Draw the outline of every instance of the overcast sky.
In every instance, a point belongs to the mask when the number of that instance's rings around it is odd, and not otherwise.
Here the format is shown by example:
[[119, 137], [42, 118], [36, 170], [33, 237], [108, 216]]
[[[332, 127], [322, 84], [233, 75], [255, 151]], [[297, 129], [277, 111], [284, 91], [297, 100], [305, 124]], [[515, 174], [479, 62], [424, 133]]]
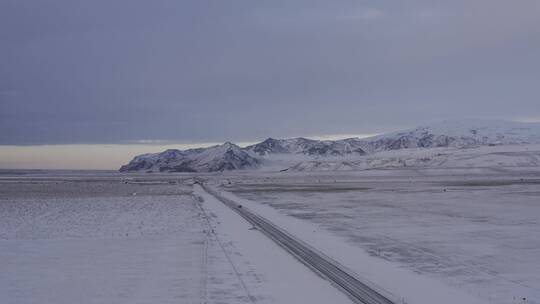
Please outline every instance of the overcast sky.
[[143, 140], [168, 140], [186, 142], [252, 141], [269, 137], [374, 133], [435, 120], [470, 117], [540, 120], [540, 0], [368, 1], [287, 0], [283, 1], [117, 0], [0, 0], [0, 145], [127, 143]]

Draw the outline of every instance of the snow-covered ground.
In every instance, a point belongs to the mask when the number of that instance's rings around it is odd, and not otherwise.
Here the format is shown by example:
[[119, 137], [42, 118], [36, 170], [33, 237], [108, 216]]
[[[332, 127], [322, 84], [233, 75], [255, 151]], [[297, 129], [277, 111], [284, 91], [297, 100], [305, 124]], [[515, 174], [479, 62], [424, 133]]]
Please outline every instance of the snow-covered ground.
[[[412, 303], [457, 303], [471, 303], [482, 300], [488, 303], [520, 303], [519, 299], [526, 297], [529, 303], [540, 303], [540, 174], [537, 168], [452, 168], [373, 170], [354, 172], [319, 172], [228, 175], [216, 181], [242, 203], [266, 216], [343, 263], [368, 279]], [[463, 298], [449, 294], [457, 291]]]
[[[0, 177], [0, 303], [349, 303], [349, 299], [273, 243], [231, 210], [192, 184], [192, 176], [188, 174], [123, 175], [108, 173], [36, 174]], [[244, 172], [201, 175], [224, 193], [334, 258], [379, 289], [411, 304], [436, 303], [520, 303], [519, 298], [526, 297], [529, 303], [540, 303], [540, 170], [536, 167], [494, 167], [477, 168], [447, 167], [385, 169], [345, 172]]]
[[[195, 186], [195, 194], [201, 198], [203, 208], [206, 212], [218, 240], [230, 242], [233, 246], [235, 251], [230, 257], [240, 273], [244, 273], [255, 276], [256, 281], [251, 280], [244, 283], [246, 290], [253, 294], [254, 302], [261, 303], [310, 303], [314, 304], [339, 303], [351, 303], [350, 299], [327, 282], [318, 276], [253, 227], [232, 210], [204, 191], [199, 186]], [[233, 301], [222, 301], [226, 303], [236, 303]], [[245, 260], [245, 263], [236, 260]]]
[[170, 189], [175, 195], [148, 196], [150, 187], [126, 184], [105, 182], [80, 180], [72, 182], [55, 181], [11, 182], [1, 181], [0, 190], [0, 303], [35, 303], [199, 303], [205, 285], [204, 264], [205, 237], [198, 216], [198, 211], [187, 192], [187, 188]]
[[0, 179], [0, 304], [41, 303], [316, 303], [350, 303], [349, 299], [335, 288], [306, 268], [231, 211], [222, 204], [193, 186], [189, 176], [170, 175], [154, 176], [121, 176], [98, 173], [67, 176], [41, 174]]

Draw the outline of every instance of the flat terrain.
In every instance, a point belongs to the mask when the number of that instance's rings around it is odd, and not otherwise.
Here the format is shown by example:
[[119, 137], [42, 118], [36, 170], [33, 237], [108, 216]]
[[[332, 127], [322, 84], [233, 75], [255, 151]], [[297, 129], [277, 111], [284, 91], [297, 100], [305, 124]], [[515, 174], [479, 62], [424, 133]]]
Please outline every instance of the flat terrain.
[[191, 186], [182, 184], [175, 177], [159, 180], [146, 178], [136, 179], [110, 176], [106, 174], [71, 176], [54, 174], [0, 179], [0, 303], [199, 303], [203, 301], [213, 303], [221, 301], [250, 304], [221, 248], [208, 235], [207, 222], [202, 218], [200, 210], [192, 196]]
[[527, 297], [530, 303], [539, 303], [540, 292], [540, 173], [529, 168], [505, 170], [498, 168], [478, 168], [474, 169], [457, 168], [453, 169], [428, 169], [376, 170], [351, 173], [342, 172], [279, 174], [231, 176], [219, 180], [223, 188], [239, 197], [264, 204], [278, 210], [283, 214], [311, 223], [339, 237], [344, 241], [363, 249], [371, 255], [397, 264], [495, 303], [509, 303], [515, 298]]
[[41, 303], [287, 303], [351, 303], [346, 296], [298, 262], [221, 203], [194, 191], [192, 176], [182, 175], [121, 175], [109, 172], [14, 172], [5, 172], [0, 177], [0, 282], [0, 304]]
[[[0, 177], [0, 303], [279, 303], [298, 302], [321, 303], [350, 303], [336, 288], [321, 279], [220, 202], [193, 187], [193, 176], [184, 174], [119, 174], [110, 172], [13, 174], [9, 171]], [[517, 303], [515, 299], [526, 297], [529, 303], [540, 303], [540, 174], [536, 168], [502, 168], [387, 169], [350, 172], [253, 172], [198, 175], [229, 197], [243, 204], [362, 275], [376, 286], [409, 303], [454, 303], [454, 290], [464, 292], [461, 303]], [[433, 293], [411, 292], [417, 288]], [[439, 299], [444, 292], [446, 300]]]

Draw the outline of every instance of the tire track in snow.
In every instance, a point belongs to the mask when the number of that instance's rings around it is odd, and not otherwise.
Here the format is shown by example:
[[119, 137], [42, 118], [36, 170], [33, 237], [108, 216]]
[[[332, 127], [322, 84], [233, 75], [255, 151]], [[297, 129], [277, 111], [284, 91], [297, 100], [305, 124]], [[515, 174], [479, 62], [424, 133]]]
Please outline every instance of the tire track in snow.
[[[256, 301], [254, 296], [250, 292], [242, 278], [241, 275], [224, 246], [215, 232], [213, 228], [208, 215], [204, 208], [200, 204], [199, 198], [194, 196], [193, 199], [200, 210], [204, 218], [206, 224], [208, 228], [207, 234], [207, 238], [213, 238], [220, 247], [223, 252], [235, 275], [239, 283], [246, 295], [246, 296], [250, 303], [254, 304]], [[204, 303], [208, 303], [207, 292], [207, 280], [205, 280], [204, 289], [205, 289], [204, 294]], [[205, 242], [205, 251], [206, 259], [205, 263], [209, 262], [207, 256], [208, 241], [207, 239]], [[206, 265], [205, 268], [206, 271]]]

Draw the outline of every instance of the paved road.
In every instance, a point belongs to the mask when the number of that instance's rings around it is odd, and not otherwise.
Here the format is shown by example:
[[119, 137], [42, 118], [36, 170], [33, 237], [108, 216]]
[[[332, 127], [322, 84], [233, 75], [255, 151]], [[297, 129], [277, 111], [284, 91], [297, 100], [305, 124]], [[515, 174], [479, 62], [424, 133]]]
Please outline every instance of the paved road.
[[231, 208], [268, 237], [295, 257], [301, 262], [319, 275], [328, 280], [345, 293], [355, 302], [365, 304], [392, 304], [396, 303], [372, 288], [361, 281], [341, 266], [339, 264], [302, 241], [286, 232], [264, 218], [239, 205], [235, 202], [221, 195], [210, 187], [199, 181], [198, 184], [208, 193]]

